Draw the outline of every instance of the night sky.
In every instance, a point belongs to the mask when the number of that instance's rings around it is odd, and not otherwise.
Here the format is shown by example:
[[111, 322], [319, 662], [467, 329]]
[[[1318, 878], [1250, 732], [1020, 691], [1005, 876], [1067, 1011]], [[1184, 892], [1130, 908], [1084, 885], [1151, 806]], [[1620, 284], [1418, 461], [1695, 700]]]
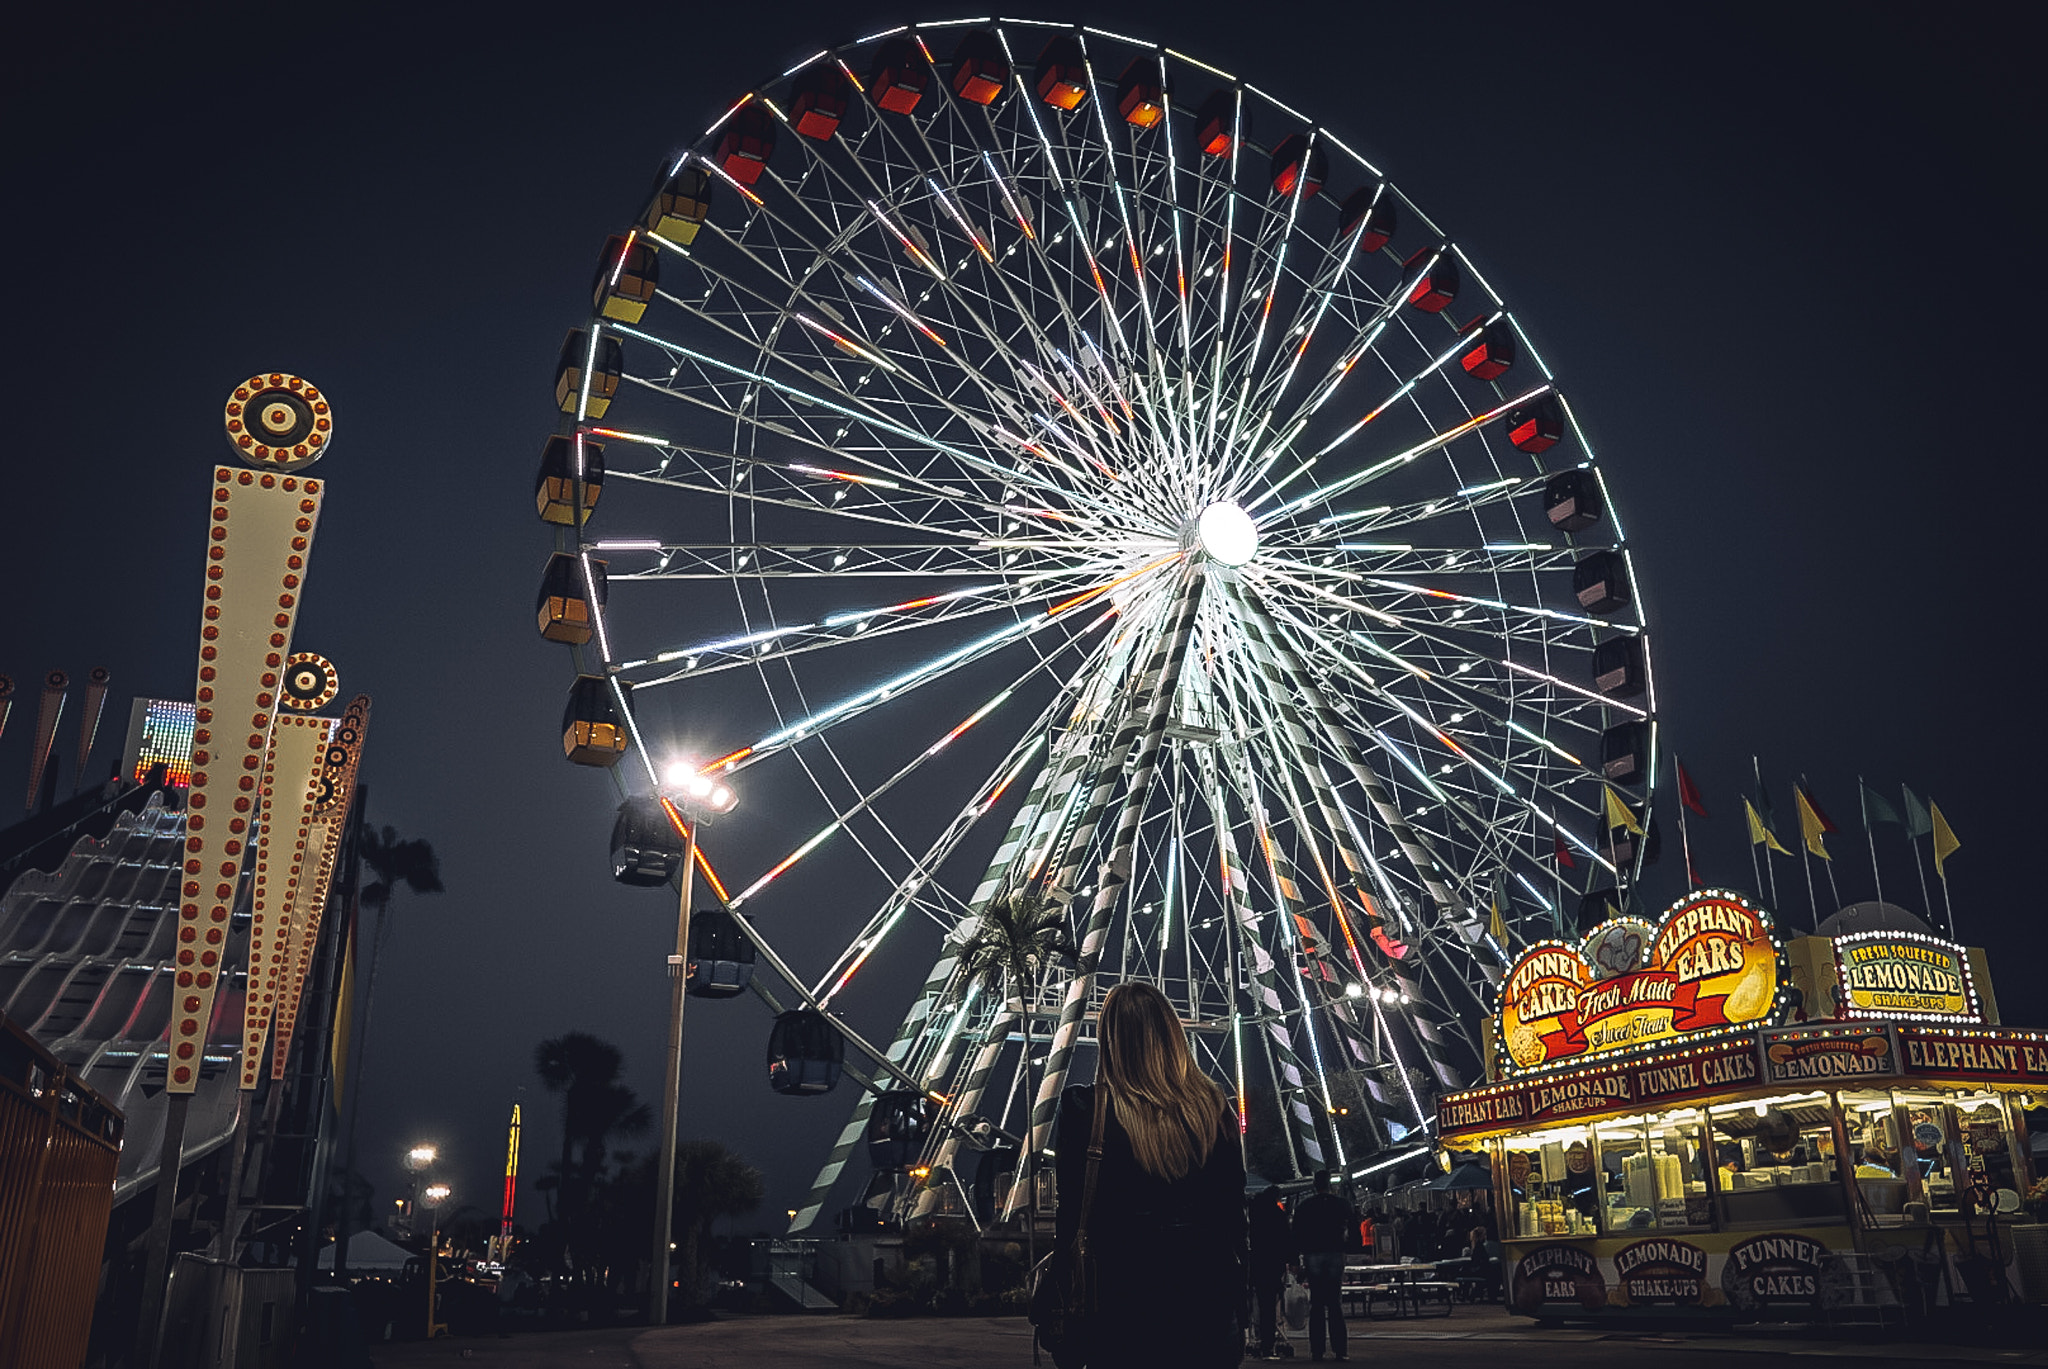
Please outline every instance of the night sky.
[[[105, 664], [116, 682], [95, 762], [105, 774], [134, 694], [191, 697], [209, 468], [226, 457], [219, 406], [238, 379], [274, 367], [309, 377], [335, 399], [338, 438], [296, 648], [321, 651], [376, 702], [365, 768], [372, 818], [437, 846], [448, 893], [401, 902], [377, 988], [359, 1145], [382, 1205], [399, 1189], [406, 1145], [439, 1142], [458, 1201], [493, 1209], [506, 1111], [527, 1103], [529, 1178], [555, 1150], [559, 1115], [530, 1072], [536, 1041], [575, 1028], [617, 1041], [641, 1096], [658, 1098], [671, 901], [607, 879], [610, 785], [561, 761], [558, 726], [568, 663], [534, 634], [531, 599], [549, 544], [530, 497], [562, 332], [584, 320], [594, 255], [636, 213], [655, 166], [752, 84], [819, 48], [917, 16], [904, 8], [787, 4], [490, 9], [322, 6], [326, 24], [275, 7], [106, 10], [20, 47], [6, 93], [7, 237], [2, 671], [21, 691], [0, 750], [0, 805], [20, 802], [38, 680]], [[2040, 89], [2010, 7], [1594, 7], [1460, 5], [1031, 8], [1157, 39], [1238, 73], [1337, 129], [1463, 243], [1559, 372], [1608, 475], [1646, 594], [1665, 723], [1714, 814], [1692, 832], [1703, 876], [1748, 885], [1739, 794], [1759, 753], [1789, 841], [1792, 780], [1803, 771], [1837, 820], [1842, 895], [1871, 895], [1854, 782], [1932, 793], [1965, 843], [1949, 868], [1962, 939], [1990, 948], [2006, 1021], [2048, 1026], [2038, 944], [2039, 651], [2039, 245]], [[798, 1202], [852, 1098], [776, 1098], [759, 1064], [769, 1018], [754, 999], [691, 1004], [683, 1134], [722, 1139], [766, 1170], [765, 1227]], [[751, 877], [816, 827], [784, 815], [769, 776], [707, 841], [722, 870]], [[761, 915], [785, 950], [844, 940], [869, 910], [816, 875]], [[914, 936], [845, 1004], [857, 1025], [886, 1039], [930, 956]], [[1917, 909], [1919, 894], [1897, 829], [1881, 832], [1889, 893]], [[1796, 864], [1779, 867], [1787, 921], [1806, 921]]]

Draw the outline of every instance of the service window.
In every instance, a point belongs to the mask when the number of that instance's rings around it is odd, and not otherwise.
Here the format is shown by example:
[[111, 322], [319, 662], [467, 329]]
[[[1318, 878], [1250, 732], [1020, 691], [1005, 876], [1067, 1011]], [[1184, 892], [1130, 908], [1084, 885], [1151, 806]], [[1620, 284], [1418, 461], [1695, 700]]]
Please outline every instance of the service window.
[[1711, 1227], [1712, 1218], [1706, 1185], [1703, 1111], [1685, 1109], [1599, 1123], [1594, 1130], [1601, 1150], [1602, 1198], [1599, 1213], [1603, 1231], [1611, 1235], [1651, 1229], [1679, 1229]]
[[1900, 1225], [1907, 1221], [1906, 1206], [1909, 1200], [1908, 1174], [1902, 1163], [1893, 1095], [1888, 1091], [1846, 1092], [1840, 1095], [1845, 1130], [1850, 1146], [1849, 1163], [1859, 1196], [1861, 1208], [1872, 1224], [1880, 1227]]
[[1517, 1236], [1596, 1235], [1603, 1193], [1592, 1130], [1583, 1126], [1535, 1132], [1507, 1138], [1503, 1144], [1513, 1211], [1508, 1230]]
[[1763, 1099], [1710, 1110], [1724, 1222], [1738, 1229], [1758, 1222], [1840, 1219], [1843, 1214], [1830, 1105], [1825, 1093], [1807, 1093]]

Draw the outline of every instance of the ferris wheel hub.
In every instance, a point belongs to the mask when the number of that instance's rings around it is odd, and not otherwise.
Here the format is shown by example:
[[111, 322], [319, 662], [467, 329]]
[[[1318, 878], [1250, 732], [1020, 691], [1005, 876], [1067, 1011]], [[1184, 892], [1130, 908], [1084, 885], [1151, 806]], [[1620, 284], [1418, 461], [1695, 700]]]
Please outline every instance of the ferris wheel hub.
[[1256, 554], [1259, 541], [1258, 530], [1248, 513], [1233, 501], [1219, 501], [1203, 509], [1197, 520], [1198, 539], [1203, 552], [1211, 559], [1225, 566], [1235, 567], [1247, 564]]

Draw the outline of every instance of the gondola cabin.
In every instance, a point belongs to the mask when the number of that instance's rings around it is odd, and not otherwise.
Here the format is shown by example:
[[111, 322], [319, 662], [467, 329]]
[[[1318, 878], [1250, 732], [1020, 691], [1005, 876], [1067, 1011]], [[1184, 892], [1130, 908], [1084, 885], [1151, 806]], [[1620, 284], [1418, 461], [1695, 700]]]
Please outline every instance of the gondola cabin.
[[906, 1170], [917, 1163], [932, 1132], [936, 1113], [936, 1104], [927, 1095], [906, 1089], [888, 1091], [878, 1097], [870, 1114], [867, 1130], [867, 1142], [871, 1165], [878, 1172]]
[[930, 69], [917, 44], [906, 38], [895, 38], [882, 44], [871, 67], [868, 82], [869, 94], [878, 107], [891, 113], [908, 114], [915, 110], [930, 78]]
[[1273, 193], [1282, 197], [1298, 194], [1305, 201], [1319, 193], [1328, 176], [1328, 156], [1321, 148], [1313, 146], [1306, 134], [1294, 134], [1283, 140], [1274, 151], [1271, 160], [1271, 181]]
[[1544, 503], [1546, 515], [1551, 525], [1560, 532], [1576, 534], [1598, 523], [1605, 509], [1598, 479], [1591, 469], [1569, 469], [1552, 474], [1544, 485]]
[[756, 947], [741, 929], [733, 916], [721, 909], [711, 908], [692, 914], [685, 980], [686, 991], [693, 996], [708, 998], [730, 998], [742, 993], [751, 984], [756, 964]]
[[734, 113], [723, 130], [715, 152], [715, 161], [724, 172], [740, 185], [751, 186], [758, 181], [774, 151], [776, 141], [775, 120], [757, 101], [750, 101]]
[[1382, 185], [1364, 187], [1354, 192], [1341, 203], [1339, 217], [1338, 242], [1357, 234], [1357, 250], [1363, 253], [1377, 252], [1390, 241], [1397, 228], [1397, 210], [1392, 192]]
[[1006, 53], [994, 35], [985, 30], [975, 29], [964, 35], [954, 54], [951, 88], [959, 99], [983, 106], [991, 105], [1003, 92], [1008, 82], [1011, 68]]
[[825, 142], [833, 137], [848, 108], [851, 84], [836, 63], [822, 61], [813, 64], [797, 77], [793, 85], [789, 115], [790, 123], [800, 135]]
[[1084, 55], [1077, 40], [1066, 34], [1053, 39], [1042, 52], [1035, 71], [1034, 89], [1045, 103], [1057, 109], [1070, 112], [1078, 108], [1087, 98], [1088, 88]]
[[1632, 786], [1641, 782], [1649, 772], [1649, 729], [1643, 722], [1629, 721], [1606, 729], [1600, 738], [1601, 773], [1609, 783]]
[[642, 218], [642, 226], [670, 242], [683, 246], [689, 246], [708, 216], [712, 194], [712, 177], [704, 168], [694, 165], [685, 165], [663, 181]]
[[593, 585], [597, 606], [601, 608], [606, 599], [607, 588], [606, 571], [608, 562], [592, 559], [588, 584], [580, 560], [575, 554], [563, 552], [551, 556], [545, 569], [536, 604], [538, 630], [545, 640], [572, 645], [582, 645], [592, 638], [594, 616], [590, 599]]
[[619, 339], [609, 334], [599, 334], [593, 347], [591, 335], [583, 329], [573, 329], [566, 337], [558, 358], [555, 394], [558, 406], [565, 413], [575, 414], [583, 397], [588, 370], [588, 401], [583, 413], [590, 418], [602, 418], [616, 394], [623, 371], [623, 348]]
[[1642, 694], [1646, 686], [1646, 663], [1642, 639], [1637, 636], [1619, 636], [1597, 644], [1593, 654], [1592, 672], [1595, 686], [1599, 693], [1610, 698], [1631, 698]]
[[1413, 282], [1409, 289], [1407, 302], [1421, 312], [1440, 313], [1454, 301], [1461, 284], [1460, 274], [1455, 256], [1446, 248], [1423, 248], [1409, 258], [1403, 267]]
[[614, 880], [632, 887], [658, 887], [669, 883], [680, 869], [686, 843], [660, 799], [652, 794], [628, 797], [619, 807], [610, 841], [610, 861]]
[[1195, 118], [1196, 132], [1195, 145], [1204, 156], [1214, 157], [1226, 155], [1231, 151], [1237, 112], [1237, 97], [1234, 91], [1226, 88], [1215, 91], [1198, 106]]
[[[627, 724], [618, 707], [612, 681], [603, 676], [579, 675], [572, 686], [563, 717], [563, 746], [565, 757], [574, 764], [610, 769], [624, 755], [628, 742]], [[618, 690], [630, 698], [630, 684], [618, 680]]]
[[1165, 116], [1165, 93], [1158, 60], [1142, 56], [1133, 60], [1120, 77], [1118, 89], [1118, 112], [1128, 125], [1142, 129], [1152, 129], [1162, 122]]
[[1517, 344], [1515, 335], [1504, 319], [1489, 326], [1476, 317], [1461, 331], [1467, 342], [1459, 358], [1462, 369], [1475, 379], [1490, 382], [1498, 379], [1512, 369], [1517, 358]]
[[659, 275], [659, 256], [653, 245], [634, 236], [613, 235], [607, 241], [594, 274], [592, 289], [593, 308], [606, 317], [638, 324], [657, 290]]
[[1575, 564], [1573, 576], [1573, 591], [1581, 608], [1594, 615], [1607, 616], [1628, 607], [1633, 602], [1626, 559], [1618, 552], [1602, 550], [1590, 553]]
[[604, 483], [604, 445], [591, 439], [554, 435], [545, 442], [535, 483], [535, 502], [538, 515], [546, 522], [566, 526], [587, 522], [601, 496]]
[[781, 1013], [772, 1026], [767, 1054], [769, 1085], [778, 1093], [805, 1096], [828, 1093], [838, 1084], [843, 1068], [844, 1040], [835, 1025], [823, 1014], [807, 1008]]
[[1531, 403], [1511, 410], [1508, 416], [1508, 437], [1513, 446], [1526, 454], [1537, 455], [1554, 446], [1563, 437], [1563, 415], [1554, 396], [1543, 395]]

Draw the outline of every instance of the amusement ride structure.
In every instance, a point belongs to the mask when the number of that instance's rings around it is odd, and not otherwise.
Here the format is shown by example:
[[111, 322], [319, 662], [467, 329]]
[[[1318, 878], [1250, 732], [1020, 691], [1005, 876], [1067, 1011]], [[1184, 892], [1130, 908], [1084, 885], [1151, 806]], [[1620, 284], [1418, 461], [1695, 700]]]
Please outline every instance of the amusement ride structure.
[[[1648, 842], [1610, 803], [1640, 815], [1656, 771], [1653, 693], [1640, 600], [1608, 491], [1564, 389], [1465, 249], [1329, 127], [1201, 60], [1096, 29], [1011, 21], [918, 24], [819, 53], [745, 95], [670, 165], [598, 262], [591, 320], [564, 343], [536, 500], [558, 539], [539, 601], [539, 627], [577, 660], [563, 736], [571, 760], [610, 767], [623, 799], [614, 871], [632, 883], [677, 878], [688, 797], [757, 770], [801, 775], [817, 806], [747, 820], [787, 826], [786, 857], [762, 871], [721, 871], [686, 958], [693, 991], [755, 990], [775, 1008], [788, 1092], [829, 1087], [850, 1044], [866, 1086], [793, 1229], [812, 1224], [862, 1140], [895, 1141], [897, 1212], [931, 1211], [969, 1149], [1046, 1146], [1062, 1084], [1087, 1077], [1094, 1013], [1109, 987], [1135, 977], [1161, 986], [1192, 1028], [1200, 1063], [1235, 1094], [1244, 1132], [1273, 1136], [1292, 1176], [1428, 1139], [1435, 1096], [1478, 1077], [1492, 984], [1520, 940], [1570, 926], [1588, 889], [1627, 886]], [[829, 842], [873, 864], [884, 896], [846, 911], [833, 945], [778, 940], [775, 881]], [[999, 900], [1061, 907], [1075, 952], [1030, 987], [967, 974], [960, 954]], [[848, 982], [933, 922], [941, 947], [892, 1038], [868, 1041], [837, 1010]], [[746, 695], [769, 723], [681, 772], [637, 717], [655, 696], [678, 716]]]

